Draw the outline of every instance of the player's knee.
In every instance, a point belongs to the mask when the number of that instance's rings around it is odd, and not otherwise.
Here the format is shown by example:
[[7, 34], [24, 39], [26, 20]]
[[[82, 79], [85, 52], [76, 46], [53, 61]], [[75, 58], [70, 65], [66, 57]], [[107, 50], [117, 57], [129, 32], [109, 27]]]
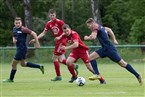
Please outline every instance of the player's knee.
[[124, 68], [125, 68], [127, 64], [123, 59], [119, 62], [118, 63], [119, 65]]
[[17, 68], [17, 65], [16, 64], [12, 64], [12, 68], [15, 69]]
[[53, 63], [54, 62], [59, 61], [57, 58], [52, 58]]
[[71, 66], [73, 64], [69, 61], [67, 61], [66, 64], [67, 66]]
[[63, 60], [62, 59], [58, 59], [58, 61], [62, 63]]
[[26, 67], [26, 64], [25, 63], [21, 63], [21, 64], [22, 67]]
[[90, 70], [90, 69], [87, 65], [87, 69]]

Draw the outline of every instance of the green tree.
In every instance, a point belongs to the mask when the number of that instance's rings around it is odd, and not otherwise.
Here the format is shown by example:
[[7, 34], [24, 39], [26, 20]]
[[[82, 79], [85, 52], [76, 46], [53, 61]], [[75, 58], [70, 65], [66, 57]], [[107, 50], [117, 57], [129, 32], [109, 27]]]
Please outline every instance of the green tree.
[[129, 43], [128, 38], [130, 34], [131, 32], [132, 34], [131, 30], [132, 26], [137, 19], [139, 19], [144, 16], [145, 12], [144, 9], [145, 11], [145, 0], [135, 0], [137, 1], [133, 0], [114, 0], [110, 3], [111, 4], [106, 7], [105, 8], [106, 11], [103, 13], [105, 14], [103, 18], [103, 23], [104, 23], [113, 28], [113, 30], [118, 39], [122, 40], [122, 42], [126, 42]]
[[[57, 12], [57, 18], [66, 20], [65, 21], [65, 23], [69, 24], [71, 27], [79, 33], [83, 40], [84, 34], [88, 34], [88, 32], [91, 32], [87, 28], [85, 24], [86, 19], [90, 18], [88, 17], [93, 17], [91, 3], [91, 1], [99, 2], [100, 3], [96, 5], [100, 8], [101, 19], [102, 17], [102, 23], [107, 25], [107, 26], [111, 27], [115, 34], [117, 38], [118, 39], [122, 41], [123, 43], [138, 43], [141, 41], [137, 39], [136, 42], [134, 41], [128, 41], [128, 39], [132, 39], [130, 37], [134, 38], [136, 37], [133, 37], [134, 30], [133, 32], [134, 27], [133, 27], [137, 22], [142, 21], [139, 19], [144, 19], [141, 17], [144, 17], [145, 13], [145, 0], [32, 0], [30, 1], [31, 5], [32, 19], [33, 19], [32, 24], [33, 22], [33, 30], [38, 34], [42, 31], [45, 26], [46, 22], [49, 21], [48, 14], [48, 10], [51, 8], [55, 8]], [[25, 19], [23, 3], [23, 0], [0, 0], [0, 39], [5, 40], [7, 41], [2, 41], [0, 42], [0, 46], [7, 46], [12, 45], [11, 39], [12, 35], [11, 30], [12, 32], [13, 22], [13, 18], [15, 14], [19, 16], [24, 20]], [[46, 45], [52, 45], [53, 43], [53, 38], [51, 34], [48, 34], [42, 39], [41, 44]], [[14, 9], [16, 11], [14, 12], [10, 11], [10, 10]], [[11, 6], [8, 7], [8, 2]], [[142, 27], [143, 29], [143, 25], [139, 25]], [[62, 8], [63, 10], [65, 12], [62, 12]], [[7, 3], [5, 2], [8, 1]], [[63, 15], [61, 14], [64, 13]], [[142, 33], [144, 32], [139, 32]]]
[[136, 20], [131, 28], [131, 30], [130, 37], [129, 37], [131, 42], [141, 44], [143, 42], [145, 42], [145, 25], [144, 24], [145, 20], [145, 16], [140, 19], [136, 19]]

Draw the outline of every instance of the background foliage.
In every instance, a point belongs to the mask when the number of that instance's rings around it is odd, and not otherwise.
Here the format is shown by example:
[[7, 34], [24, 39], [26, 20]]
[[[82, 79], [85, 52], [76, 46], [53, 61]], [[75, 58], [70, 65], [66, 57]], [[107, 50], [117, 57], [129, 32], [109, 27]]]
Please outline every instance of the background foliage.
[[[145, 30], [142, 28], [145, 28], [144, 26], [145, 14], [145, 0], [97, 0], [95, 1], [99, 1], [99, 7], [102, 23], [112, 28], [120, 44], [140, 44], [141, 42], [145, 42]], [[35, 0], [31, 0], [31, 10], [33, 18], [33, 30], [38, 34], [42, 31], [45, 26], [46, 23], [49, 19], [47, 15], [49, 9], [51, 8], [55, 8], [57, 12], [57, 18], [62, 19], [62, 11], [61, 7], [62, 1], [64, 2], [64, 21], [69, 24], [71, 25], [71, 27], [79, 33], [83, 40], [83, 36], [89, 32], [90, 32], [87, 28], [85, 24], [86, 19], [90, 17], [92, 17], [91, 0]], [[7, 0], [0, 0], [0, 39], [3, 41], [0, 41], [0, 46], [9, 46], [13, 45], [11, 41], [12, 41], [12, 33], [11, 33], [13, 25], [13, 19], [12, 15], [5, 2]], [[24, 20], [24, 13], [23, 0], [11, 0], [11, 3], [16, 12], [18, 16], [21, 16]], [[43, 45], [53, 45], [53, 38], [51, 34], [47, 34], [41, 41], [42, 46]]]

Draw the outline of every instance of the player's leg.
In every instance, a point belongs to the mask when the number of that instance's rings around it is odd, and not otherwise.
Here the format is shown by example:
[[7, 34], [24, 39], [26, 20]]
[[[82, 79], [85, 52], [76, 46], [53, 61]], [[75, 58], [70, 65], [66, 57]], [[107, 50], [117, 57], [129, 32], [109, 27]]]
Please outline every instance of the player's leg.
[[16, 53], [12, 61], [11, 66], [12, 64], [12, 69], [11, 70], [9, 79], [3, 81], [6, 82], [13, 82], [15, 74], [16, 74], [17, 68], [17, 64], [19, 63], [19, 59], [20, 61], [24, 56], [25, 58], [26, 51], [28, 50], [24, 49], [23, 52], [21, 49], [17, 49], [16, 52]]
[[20, 62], [14, 59], [12, 61], [12, 69], [11, 70], [9, 79], [3, 80], [3, 82], [13, 82], [14, 81], [14, 77], [16, 73], [17, 69], [17, 64]]
[[69, 80], [70, 83], [75, 82], [73, 81], [77, 79], [77, 72], [75, 72], [75, 68], [73, 64], [77, 59], [77, 56], [76, 55], [71, 53], [67, 59], [66, 63], [69, 70], [72, 75], [70, 82]]
[[141, 86], [143, 82], [141, 76], [142, 75], [139, 75], [133, 67], [122, 59], [121, 56], [116, 52], [118, 51], [112, 51], [110, 52], [109, 52], [107, 56], [113, 61], [118, 63], [120, 66], [125, 68], [131, 73], [135, 75], [138, 80]]
[[95, 74], [95, 72], [93, 68], [90, 63], [88, 52], [89, 51], [85, 51], [84, 53], [79, 54], [79, 57], [82, 59], [86, 66], [88, 70], [94, 74], [93, 77], [95, 76], [95, 78], [99, 79], [101, 77], [99, 75]]
[[137, 72], [131, 65], [127, 63], [122, 59], [117, 63], [120, 65], [120, 66], [126, 68], [130, 73], [134, 74], [137, 79], [138, 80], [140, 85], [144, 84], [143, 83], [141, 75], [138, 73]]
[[[64, 54], [60, 56], [59, 61], [60, 62], [66, 65], [66, 59]], [[75, 67], [74, 68], [78, 76], [78, 68], [79, 68], [78, 64], [73, 64], [71, 65]]]
[[24, 67], [36, 68], [41, 69], [39, 70], [43, 73], [41, 74], [44, 74], [44, 66], [37, 64], [29, 62], [26, 62], [24, 59], [20, 61], [21, 66]]
[[[66, 51], [61, 49], [61, 47], [65, 44], [62, 42], [60, 43], [55, 45], [53, 57], [52, 55], [52, 59], [54, 64], [54, 68], [56, 73], [56, 77], [50, 80], [53, 81], [58, 81], [62, 80], [60, 69], [59, 58], [60, 60], [61, 54], [62, 56], [65, 52]], [[61, 59], [61, 61], [62, 61], [62, 60]]]
[[62, 79], [60, 69], [60, 65], [58, 60], [59, 58], [60, 57], [54, 54], [52, 58], [54, 64], [54, 68], [56, 73], [56, 77], [50, 80], [53, 81], [61, 81]]
[[65, 65], [66, 65], [66, 58], [64, 54], [63, 54], [61, 55], [60, 55], [59, 59], [58, 57], [59, 62]]
[[[106, 84], [106, 82], [102, 75], [100, 73], [98, 69], [97, 63], [96, 60], [91, 60], [90, 62], [95, 72], [95, 74], [99, 75], [101, 77], [99, 78], [100, 84]], [[94, 80], [98, 78], [94, 76], [93, 76], [88, 79], [90, 80]]]
[[[89, 59], [93, 68], [95, 72], [95, 73], [99, 75], [100, 74], [98, 68], [96, 60], [98, 58], [99, 58], [101, 57], [97, 54], [99, 53], [94, 52], [89, 55]], [[95, 59], [94, 60], [94, 58], [95, 58]]]
[[[100, 84], [106, 84], [106, 82], [100, 73], [97, 65], [96, 59], [100, 58], [100, 56], [105, 57], [103, 54], [102, 50], [100, 49], [90, 54], [89, 58], [91, 61], [90, 62], [95, 72], [95, 74], [100, 75], [100, 80], [99, 78]], [[97, 77], [99, 76], [94, 77], [96, 76], [93, 76], [88, 79], [92, 80], [99, 79]], [[101, 52], [102, 52], [102, 53], [101, 54]]]

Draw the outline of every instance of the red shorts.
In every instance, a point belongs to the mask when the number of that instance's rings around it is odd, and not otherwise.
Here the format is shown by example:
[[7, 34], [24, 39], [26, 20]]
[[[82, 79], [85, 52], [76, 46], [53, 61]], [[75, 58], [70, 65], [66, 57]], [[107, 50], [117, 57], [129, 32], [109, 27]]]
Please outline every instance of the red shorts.
[[63, 46], [66, 46], [66, 37], [63, 37], [55, 43], [54, 54], [55, 55], [59, 56], [64, 54], [65, 52], [65, 50], [59, 49]]
[[90, 62], [89, 57], [88, 50], [84, 50], [80, 52], [71, 52], [69, 56], [69, 57], [73, 57], [75, 59], [75, 63], [80, 57], [82, 59], [84, 63], [89, 63]]
[[61, 55], [65, 53], [65, 50], [59, 49], [63, 46], [66, 46], [62, 43], [58, 44], [57, 44], [54, 49], [54, 55], [60, 56]]

